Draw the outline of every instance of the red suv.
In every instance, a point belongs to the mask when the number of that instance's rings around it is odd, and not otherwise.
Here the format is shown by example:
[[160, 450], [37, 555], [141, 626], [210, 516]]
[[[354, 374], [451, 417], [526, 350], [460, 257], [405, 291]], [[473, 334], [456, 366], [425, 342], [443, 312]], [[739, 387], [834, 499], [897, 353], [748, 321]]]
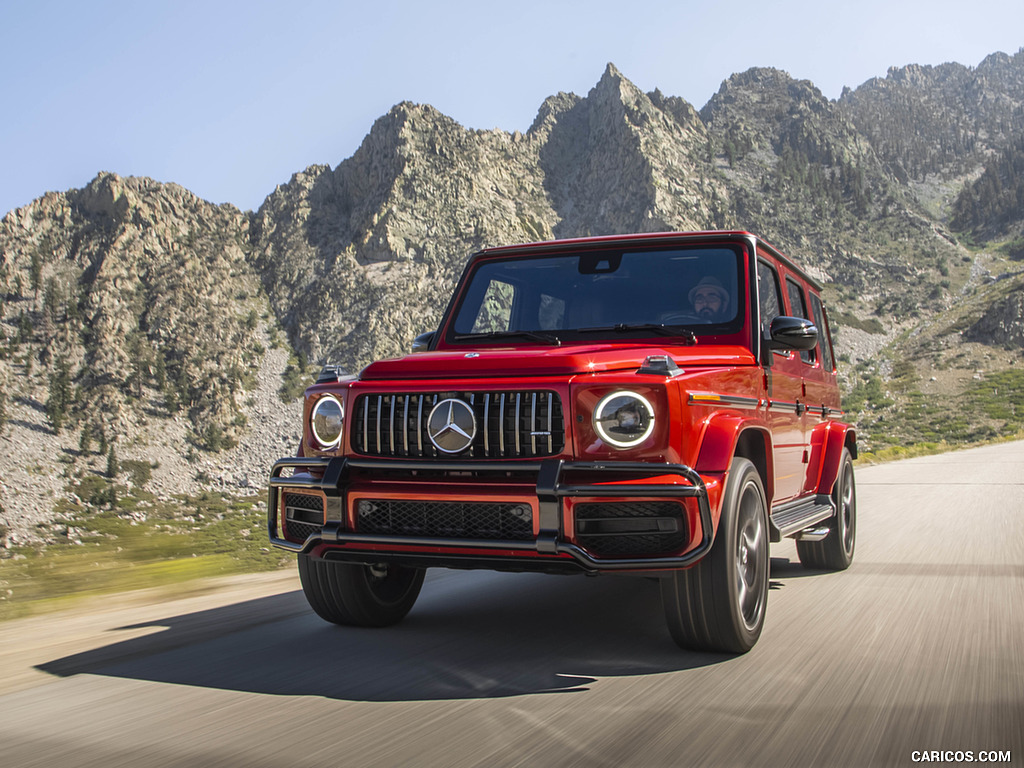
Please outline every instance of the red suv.
[[301, 582], [311, 607], [328, 622], [377, 627], [398, 622], [412, 609], [428, 566], [519, 571], [639, 574], [660, 577], [664, 610], [672, 637], [683, 648], [738, 653], [751, 649], [762, 631], [769, 585], [769, 542], [794, 537], [801, 562], [811, 569], [840, 570], [850, 566], [855, 540], [854, 430], [843, 421], [833, 352], [818, 284], [778, 250], [745, 231], [629, 235], [548, 242], [483, 250], [470, 259], [437, 331], [417, 337], [412, 355], [373, 363], [353, 378], [328, 365], [305, 394], [304, 433], [298, 456], [277, 461], [269, 478], [269, 534], [273, 545], [297, 553]]

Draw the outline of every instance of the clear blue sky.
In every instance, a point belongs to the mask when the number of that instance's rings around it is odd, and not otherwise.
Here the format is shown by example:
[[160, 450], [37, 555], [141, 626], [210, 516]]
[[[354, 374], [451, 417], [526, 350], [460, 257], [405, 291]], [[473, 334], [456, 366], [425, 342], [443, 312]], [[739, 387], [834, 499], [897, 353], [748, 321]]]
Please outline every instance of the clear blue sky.
[[311, 2], [121, 1], [0, 0], [0, 215], [49, 191], [82, 187], [100, 170], [177, 182], [205, 199], [255, 210], [277, 184], [313, 163], [335, 166], [354, 152], [376, 118], [401, 100], [430, 103], [468, 128], [527, 130], [544, 98], [563, 90], [585, 95], [597, 82], [609, 60], [645, 92], [656, 88], [702, 107], [729, 75], [756, 66], [772, 66], [814, 83], [831, 99], [894, 66], [955, 61], [973, 67], [993, 51], [1015, 54], [1024, 44], [1024, 3], [1020, 0], [867, 0], [827, 4], [816, 0], [749, 0], [629, 2], [537, 0], [514, 2]]

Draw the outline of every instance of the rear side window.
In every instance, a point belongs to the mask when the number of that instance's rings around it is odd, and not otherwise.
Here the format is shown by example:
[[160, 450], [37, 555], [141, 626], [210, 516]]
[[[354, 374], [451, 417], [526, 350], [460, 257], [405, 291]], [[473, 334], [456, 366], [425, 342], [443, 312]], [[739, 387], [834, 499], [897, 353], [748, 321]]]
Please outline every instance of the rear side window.
[[489, 284], [472, 326], [472, 333], [485, 333], [507, 331], [510, 327], [513, 303], [515, 298], [515, 290], [512, 284], [498, 280], [492, 280]]
[[[811, 319], [807, 307], [803, 292], [798, 283], [791, 279], [787, 278], [786, 282], [790, 308], [791, 313], [795, 316], [807, 319]], [[800, 351], [800, 358], [806, 363], [813, 363], [815, 358], [814, 350]], [[823, 332], [819, 328], [819, 335]]]
[[758, 277], [762, 331], [766, 331], [774, 318], [782, 314], [782, 305], [779, 281], [776, 271], [766, 262], [758, 261]]
[[823, 306], [818, 296], [811, 294], [811, 304], [814, 317], [813, 320], [819, 331], [819, 346], [822, 356], [823, 366], [826, 370], [831, 371], [835, 369], [831, 346], [831, 341], [825, 319]]

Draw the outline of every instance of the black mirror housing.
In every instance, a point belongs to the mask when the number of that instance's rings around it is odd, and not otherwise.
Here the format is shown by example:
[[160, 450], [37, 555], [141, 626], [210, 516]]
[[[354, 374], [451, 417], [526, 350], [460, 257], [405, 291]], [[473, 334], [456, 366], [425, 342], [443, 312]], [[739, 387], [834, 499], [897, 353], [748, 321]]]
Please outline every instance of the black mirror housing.
[[415, 337], [412, 343], [411, 351], [414, 353], [429, 351], [434, 340], [436, 331], [432, 331], [420, 334]]
[[772, 350], [791, 351], [789, 350], [804, 351], [814, 349], [818, 341], [818, 330], [812, 322], [804, 318], [785, 316], [778, 316], [771, 321], [769, 332], [769, 345]]

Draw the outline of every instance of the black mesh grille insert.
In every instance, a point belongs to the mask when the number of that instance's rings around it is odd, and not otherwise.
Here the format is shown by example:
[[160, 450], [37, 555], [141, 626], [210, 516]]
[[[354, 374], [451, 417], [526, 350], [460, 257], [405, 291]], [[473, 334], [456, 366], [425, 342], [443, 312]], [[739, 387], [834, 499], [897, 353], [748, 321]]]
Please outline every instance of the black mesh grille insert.
[[357, 398], [353, 411], [352, 441], [356, 451], [369, 456], [427, 458], [453, 458], [438, 450], [431, 441], [427, 430], [429, 414], [436, 404], [450, 398], [461, 400], [472, 408], [476, 423], [476, 435], [470, 447], [456, 456], [460, 459], [493, 459], [550, 456], [559, 454], [564, 448], [564, 424], [560, 397], [552, 391], [511, 391], [507, 392], [455, 392], [420, 394], [365, 394]]
[[287, 492], [282, 495], [285, 507], [284, 522], [284, 536], [287, 540], [300, 543], [305, 541], [310, 534], [317, 532], [322, 528], [324, 513], [322, 496]]
[[680, 550], [689, 541], [684, 506], [677, 501], [641, 501], [637, 502], [607, 502], [578, 504], [574, 506], [577, 540], [580, 546], [599, 557], [636, 557], [665, 555]]
[[323, 512], [323, 501], [322, 497], [318, 495], [302, 494], [287, 492], [284, 495], [284, 502], [285, 506], [303, 510], [318, 512], [322, 518]]
[[360, 500], [357, 506], [358, 532], [433, 538], [458, 538], [504, 540], [533, 540], [532, 509], [528, 504], [480, 502], [433, 502], [413, 500]]
[[285, 522], [285, 539], [298, 543], [303, 543], [312, 533], [318, 533], [323, 526], [304, 523], [288, 519]]

